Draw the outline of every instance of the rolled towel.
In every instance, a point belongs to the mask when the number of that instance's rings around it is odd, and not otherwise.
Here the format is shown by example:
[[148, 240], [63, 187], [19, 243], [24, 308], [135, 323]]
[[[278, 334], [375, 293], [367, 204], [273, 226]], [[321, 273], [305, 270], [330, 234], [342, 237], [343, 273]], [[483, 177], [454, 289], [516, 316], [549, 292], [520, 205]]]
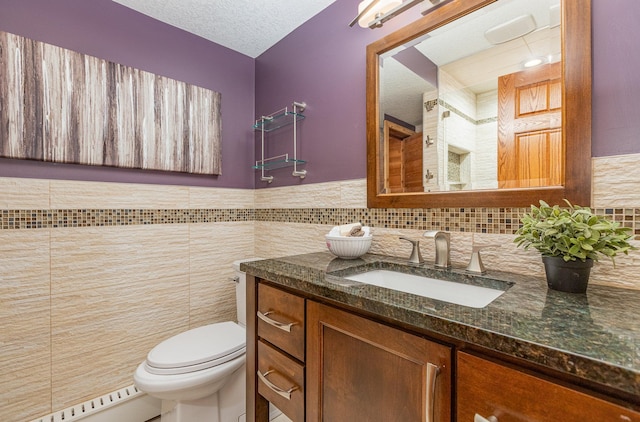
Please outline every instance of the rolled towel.
[[363, 237], [365, 234], [361, 227], [354, 227], [350, 232], [348, 235], [348, 237]]
[[361, 236], [364, 234], [360, 235], [357, 235], [357, 233], [361, 232], [362, 228], [362, 224], [358, 222], [356, 223], [347, 224], [339, 226], [339, 235], [348, 237], [355, 236]]

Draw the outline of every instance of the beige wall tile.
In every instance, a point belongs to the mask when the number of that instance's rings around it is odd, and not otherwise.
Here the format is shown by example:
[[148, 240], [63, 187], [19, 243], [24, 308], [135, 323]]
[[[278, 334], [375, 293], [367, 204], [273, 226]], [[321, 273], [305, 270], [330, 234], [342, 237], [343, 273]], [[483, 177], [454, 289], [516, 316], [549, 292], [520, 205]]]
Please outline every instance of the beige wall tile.
[[231, 280], [235, 274], [232, 265], [233, 261], [254, 257], [254, 223], [229, 222], [223, 223], [190, 224], [190, 255], [191, 289], [193, 293], [190, 298], [190, 328], [221, 321], [236, 320], [235, 283]]
[[295, 186], [260, 189], [255, 190], [255, 205], [258, 209], [281, 208], [340, 208], [341, 200], [340, 182], [326, 182], [328, 183], [307, 184]]
[[52, 412], [51, 403], [51, 391], [50, 360], [38, 360], [34, 366], [21, 368], [15, 368], [5, 365], [0, 366], [4, 369], [0, 373], [0, 420], [4, 422], [20, 422], [29, 421], [41, 416]]
[[109, 286], [125, 289], [132, 283], [143, 281], [154, 282], [160, 278], [188, 277], [188, 224], [168, 224], [160, 225], [116, 226], [57, 229], [52, 231], [51, 248], [52, 296]]
[[148, 352], [157, 344], [163, 340], [179, 333], [182, 330], [174, 330], [161, 333], [152, 333], [144, 337], [131, 338], [116, 345], [111, 345], [89, 352], [79, 350], [79, 353], [70, 358], [54, 355], [52, 361], [52, 409], [62, 409], [102, 395], [133, 383], [133, 375], [137, 366], [144, 360]]
[[254, 208], [254, 189], [235, 189], [215, 188], [189, 187], [190, 197], [189, 208], [194, 209], [228, 209], [233, 208], [250, 209]]
[[[412, 248], [411, 243], [405, 240], [401, 240], [400, 236], [406, 237], [420, 242], [420, 248], [423, 259], [428, 263], [433, 263], [435, 260], [435, 240], [431, 238], [427, 238], [423, 236], [424, 230], [407, 230], [395, 229], [373, 228], [372, 232], [374, 236], [370, 253], [394, 256], [407, 259], [411, 256]], [[468, 260], [471, 255], [471, 246], [473, 241], [473, 237], [471, 233], [457, 232], [450, 232], [450, 254], [452, 265], [459, 267], [468, 265]]]
[[185, 186], [175, 186], [139, 184], [53, 180], [51, 180], [51, 209], [58, 209], [187, 209], [189, 202], [189, 188]]
[[629, 208], [640, 207], [640, 154], [629, 154], [631, 155], [600, 157], [595, 157], [592, 161], [593, 168], [592, 185], [592, 206], [600, 208]]
[[[162, 338], [188, 329], [189, 291], [188, 226], [184, 225], [163, 225], [75, 228], [54, 230], [51, 243], [52, 317], [51, 321], [54, 388], [54, 408], [79, 402], [91, 392], [103, 394], [125, 385], [124, 369], [110, 361], [123, 354], [120, 349], [131, 349], [130, 344], [138, 344], [140, 338]], [[136, 360], [142, 359], [150, 349], [128, 350], [136, 355]], [[89, 372], [93, 376], [84, 379], [83, 371]], [[107, 362], [104, 367], [100, 367], [101, 362]], [[78, 381], [75, 386], [70, 380]]]
[[0, 209], [49, 209], [49, 180], [16, 178], [0, 178]]
[[339, 182], [341, 197], [341, 208], [367, 208], [367, 183], [366, 179], [358, 179], [356, 180], [350, 180]]
[[326, 245], [325, 236], [332, 227], [324, 225], [317, 225], [298, 223], [262, 222], [256, 222], [255, 237], [255, 249], [257, 256], [265, 258], [271, 258], [289, 255], [293, 255], [327, 250]]
[[280, 208], [366, 208], [366, 179], [352, 180], [299, 185], [295, 186], [260, 189], [255, 190], [255, 208], [259, 209]]
[[[640, 250], [633, 250], [627, 255], [620, 255], [615, 258], [615, 266], [611, 260], [604, 258], [595, 263], [591, 271], [590, 279], [590, 283], [630, 289], [640, 290], [640, 280], [637, 275], [640, 274]], [[635, 241], [630, 242], [635, 246], [640, 248], [640, 241]]]
[[0, 232], [0, 325], [2, 332], [0, 343], [0, 367], [16, 371], [36, 365], [49, 360], [50, 350], [50, 301], [49, 256], [49, 230], [5, 230]]
[[188, 276], [164, 277], [153, 280], [131, 280], [124, 289], [121, 285], [106, 285], [79, 292], [54, 295], [51, 300], [52, 304], [51, 319], [52, 352], [56, 359], [70, 358], [81, 352], [97, 354], [106, 347], [116, 347], [133, 339], [150, 335], [188, 330], [189, 324], [189, 293]]

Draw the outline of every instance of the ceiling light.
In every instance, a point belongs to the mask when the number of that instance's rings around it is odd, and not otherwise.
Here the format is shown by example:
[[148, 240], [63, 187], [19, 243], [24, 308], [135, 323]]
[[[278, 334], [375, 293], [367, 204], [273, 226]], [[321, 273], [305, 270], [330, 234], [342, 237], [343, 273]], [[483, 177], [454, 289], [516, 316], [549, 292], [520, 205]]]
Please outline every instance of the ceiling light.
[[527, 60], [522, 63], [524, 64], [522, 64], [524, 68], [529, 68], [537, 66], [542, 64], [545, 63], [545, 59], [540, 57], [536, 57]]

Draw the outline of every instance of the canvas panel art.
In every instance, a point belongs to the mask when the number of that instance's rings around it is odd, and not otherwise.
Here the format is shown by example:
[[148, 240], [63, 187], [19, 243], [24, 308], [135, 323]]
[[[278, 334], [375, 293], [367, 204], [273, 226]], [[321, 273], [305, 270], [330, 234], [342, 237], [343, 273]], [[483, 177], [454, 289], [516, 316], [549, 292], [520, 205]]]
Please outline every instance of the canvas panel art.
[[131, 168], [214, 175], [221, 175], [221, 94], [207, 89], [122, 65], [4, 32], [0, 32], [0, 157], [64, 163]]

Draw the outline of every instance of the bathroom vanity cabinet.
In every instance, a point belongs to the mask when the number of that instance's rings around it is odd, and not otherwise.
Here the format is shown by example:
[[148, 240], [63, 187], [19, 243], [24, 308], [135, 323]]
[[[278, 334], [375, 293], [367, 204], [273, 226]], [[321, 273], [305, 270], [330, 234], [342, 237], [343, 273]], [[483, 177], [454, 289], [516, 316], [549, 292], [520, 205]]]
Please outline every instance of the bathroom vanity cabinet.
[[[257, 284], [256, 316], [257, 320], [257, 336], [255, 340], [257, 354], [256, 387], [259, 401], [268, 400], [295, 422], [310, 421], [388, 421], [392, 420], [415, 421], [434, 421], [451, 420], [451, 348], [429, 340], [339, 309], [304, 298], [261, 282]], [[264, 410], [255, 414], [256, 421], [268, 420]]]
[[308, 300], [307, 305], [307, 394], [306, 405], [307, 421], [451, 421], [451, 348], [432, 341], [333, 307]]
[[[316, 284], [289, 276], [272, 280], [256, 277], [247, 272], [248, 313], [247, 368], [247, 421], [267, 422], [269, 401], [278, 407], [294, 422], [341, 421], [400, 421], [521, 422], [559, 420], [570, 422], [599, 421], [640, 422], [640, 398], [633, 394], [620, 393], [620, 389], [602, 388], [596, 383], [534, 363], [514, 354], [499, 353], [475, 342], [460, 340], [455, 332], [450, 336], [407, 322], [398, 322], [388, 315], [410, 305], [395, 307], [387, 295], [378, 303], [362, 297], [355, 299], [321, 281]], [[634, 388], [633, 374], [619, 373], [631, 380], [629, 391]]]
[[509, 366], [463, 352], [458, 352], [456, 385], [457, 397], [457, 421], [492, 422], [515, 422], [548, 421], [579, 422], [592, 421], [640, 421], [640, 414], [610, 402]]

